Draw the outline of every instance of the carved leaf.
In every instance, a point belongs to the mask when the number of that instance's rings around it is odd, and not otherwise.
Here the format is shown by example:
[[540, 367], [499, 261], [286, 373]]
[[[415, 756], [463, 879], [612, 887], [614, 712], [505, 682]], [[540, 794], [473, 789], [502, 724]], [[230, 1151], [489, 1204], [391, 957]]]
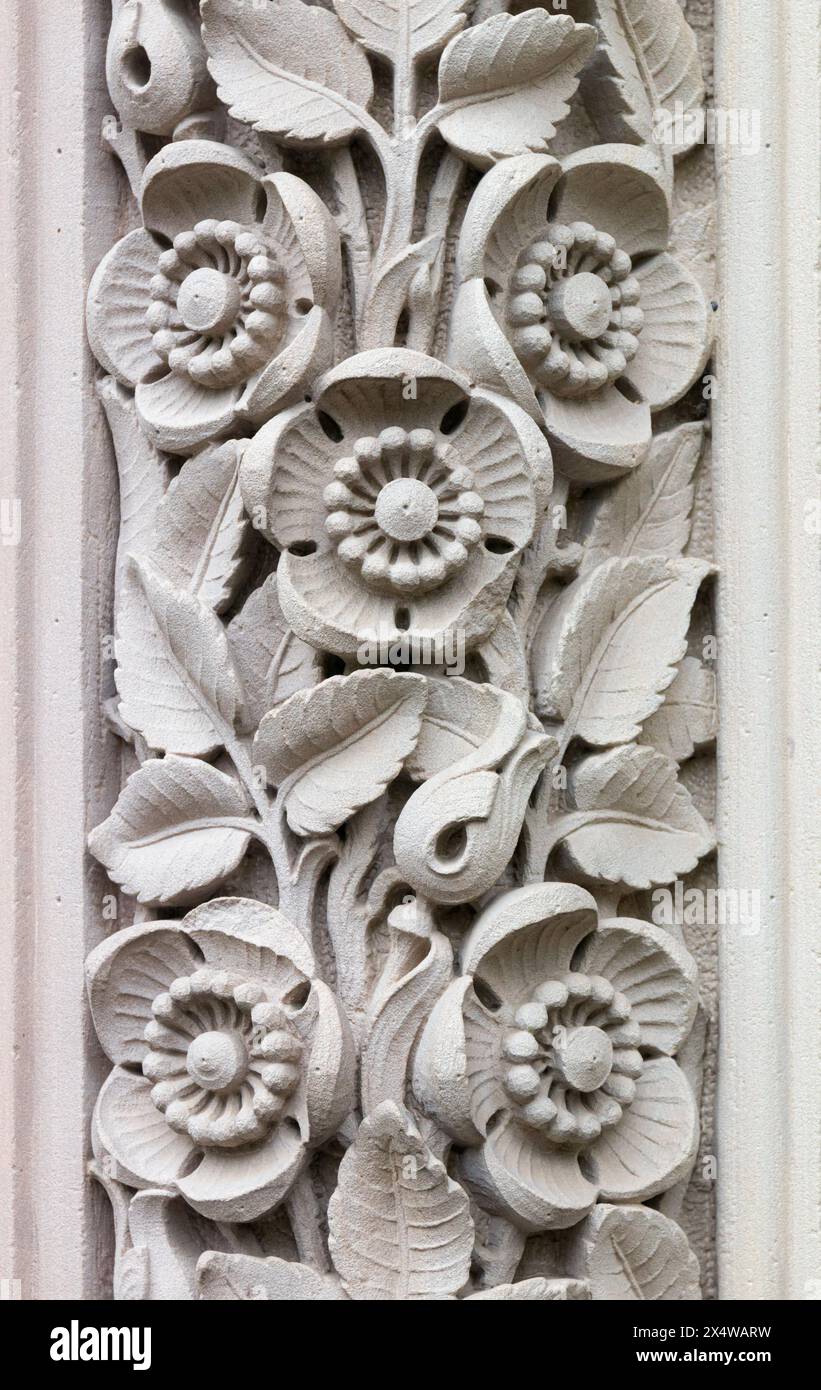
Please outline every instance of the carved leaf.
[[464, 26], [468, 0], [333, 0], [334, 7], [348, 29], [371, 51], [393, 61], [402, 50], [411, 57], [420, 57], [434, 53]]
[[667, 562], [654, 556], [610, 560], [571, 584], [552, 607], [534, 645], [534, 676], [538, 711], [548, 718], [564, 720], [575, 733], [596, 747], [625, 742], [637, 738], [642, 722], [662, 704], [662, 692], [671, 684], [686, 649], [686, 637], [693, 601], [710, 567], [699, 561], [680, 560]]
[[535, 8], [515, 17], [504, 14], [494, 16], [454, 37], [443, 54], [439, 72], [439, 93], [444, 112], [438, 124], [442, 135], [460, 153], [485, 168], [498, 159], [529, 151], [546, 152], [558, 125], [568, 113], [569, 103], [579, 84], [579, 72], [595, 46], [595, 29], [574, 23], [570, 16], [551, 16]]
[[382, 793], [397, 774], [417, 741], [426, 697], [426, 684], [423, 677], [373, 669], [327, 680], [311, 691], [299, 692], [262, 720], [254, 745], [256, 760], [265, 767], [270, 784], [279, 788], [290, 828], [300, 835], [327, 834]]
[[687, 657], [682, 663], [676, 678], [668, 690], [663, 705], [645, 722], [638, 741], [642, 744], [647, 744], [679, 763], [691, 757], [696, 746], [710, 742], [715, 738], [717, 724], [716, 676], [695, 658]]
[[388, 1101], [366, 1118], [340, 1166], [338, 1187], [329, 1204], [330, 1251], [346, 1290], [352, 1299], [373, 1301], [438, 1299], [455, 1296], [467, 1281], [474, 1232], [467, 1195], [425, 1145], [408, 1112]]
[[389, 316], [396, 306], [404, 303], [420, 270], [429, 269], [441, 248], [442, 240], [439, 235], [431, 235], [404, 248], [389, 262], [375, 279], [369, 305], [369, 314], [380, 327], [380, 335], [389, 340], [395, 332], [395, 323], [390, 323]]
[[521, 700], [524, 706], [529, 706], [529, 675], [524, 643], [520, 631], [510, 613], [506, 610], [490, 637], [478, 648], [477, 655], [489, 683]]
[[428, 680], [428, 696], [417, 745], [406, 761], [406, 770], [416, 781], [427, 781], [455, 763], [475, 752], [490, 739], [500, 719], [500, 699], [497, 690], [488, 685], [478, 685], [459, 676]]
[[202, 1300], [233, 1301], [315, 1301], [342, 1300], [344, 1296], [337, 1282], [331, 1277], [321, 1275], [307, 1265], [274, 1257], [260, 1258], [248, 1255], [209, 1251], [200, 1257], [197, 1266], [197, 1297]]
[[150, 556], [151, 563], [175, 588], [188, 590], [217, 612], [226, 608], [235, 596], [246, 562], [250, 522], [244, 510], [239, 485], [239, 462], [237, 444], [230, 443], [219, 447], [207, 448], [186, 462], [170, 487], [157, 513], [155, 537]]
[[297, 637], [285, 622], [278, 600], [276, 575], [274, 574], [252, 593], [227, 629], [230, 646], [242, 685], [248, 728], [256, 730], [263, 716], [301, 689], [310, 688], [319, 682], [322, 672], [320, 654]]
[[115, 571], [115, 613], [119, 621], [126, 566], [129, 555], [145, 554], [150, 546], [157, 513], [169, 483], [170, 471], [168, 463], [147, 438], [138, 421], [133, 396], [111, 376], [101, 379], [96, 388], [105, 412], [114, 445], [119, 479], [120, 524]]
[[567, 818], [576, 824], [563, 840], [564, 848], [577, 869], [590, 877], [639, 889], [670, 882], [693, 869], [700, 858], [714, 846], [708, 826], [695, 807], [687, 790], [678, 782], [676, 765], [653, 749], [629, 745], [585, 758], [571, 774], [571, 789], [578, 812], [588, 812], [592, 815]]
[[[452, 976], [452, 949], [446, 937], [432, 928], [432, 924], [415, 901], [393, 910], [388, 919], [394, 941], [385, 970], [374, 994], [362, 1056], [362, 1108], [366, 1115], [385, 1100], [404, 1102], [407, 1066], [418, 1033]], [[403, 956], [401, 970], [392, 970], [393, 960], [399, 955]]]
[[[608, 140], [647, 143], [652, 141], [658, 111], [674, 114], [678, 108], [686, 114], [700, 110], [706, 94], [695, 36], [676, 0], [594, 0], [595, 17], [602, 40], [598, 55], [584, 81], [584, 95], [602, 135]], [[692, 140], [678, 147], [681, 153], [692, 147]], [[581, 12], [587, 17], [588, 0]]]
[[690, 522], [694, 493], [693, 477], [703, 446], [704, 428], [700, 423], [689, 423], [655, 437], [649, 457], [642, 465], [613, 486], [599, 507], [585, 549], [581, 572], [587, 573], [598, 564], [616, 556], [655, 554], [673, 558], [682, 555], [690, 534]]
[[589, 1285], [583, 1280], [559, 1278], [551, 1279], [537, 1277], [517, 1282], [501, 1285], [470, 1295], [468, 1301], [554, 1301], [589, 1300], [591, 1296]]
[[637, 1300], [660, 1301], [701, 1300], [698, 1262], [681, 1228], [672, 1220], [646, 1206], [619, 1206], [599, 1204], [578, 1228], [574, 1263], [589, 1281], [594, 1300]]
[[152, 749], [205, 757], [220, 747], [238, 715], [241, 690], [231, 661], [225, 629], [217, 616], [190, 593], [175, 590], [145, 562], [132, 560], [128, 573], [130, 619], [128, 629], [116, 642], [117, 667], [116, 680], [121, 699], [120, 713], [125, 722], [144, 735]]
[[262, 7], [250, 4], [237, 5], [234, 0], [202, 0], [203, 35], [209, 54], [209, 69], [217, 83], [219, 95], [236, 119], [295, 143], [326, 145], [345, 141], [361, 128], [362, 116], [374, 93], [368, 60], [336, 16], [317, 6], [304, 4], [301, 0], [270, 0]]
[[103, 863], [112, 879], [141, 902], [156, 906], [182, 902], [214, 888], [236, 868], [245, 853], [254, 823], [239, 783], [205, 762], [175, 756], [147, 761], [131, 776], [108, 819], [89, 835], [89, 849]]

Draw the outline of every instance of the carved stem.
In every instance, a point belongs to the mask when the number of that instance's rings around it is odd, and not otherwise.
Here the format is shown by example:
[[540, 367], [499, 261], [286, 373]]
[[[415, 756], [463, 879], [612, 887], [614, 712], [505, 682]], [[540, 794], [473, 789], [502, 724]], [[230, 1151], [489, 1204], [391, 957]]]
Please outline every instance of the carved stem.
[[425, 237], [439, 237], [439, 244], [431, 261], [427, 281], [427, 295], [411, 302], [407, 342], [407, 347], [426, 353], [433, 350], [439, 304], [444, 272], [448, 232], [465, 173], [465, 165], [459, 156], [448, 149], [440, 162], [430, 194], [425, 229]]
[[[267, 850], [276, 874], [279, 897], [279, 909], [304, 932], [304, 925], [300, 916], [293, 913], [295, 887], [292, 859], [286, 839], [284, 813], [277, 800], [272, 800], [265, 788], [260, 786], [247, 750], [240, 739], [226, 734], [225, 748], [249, 797], [252, 801], [259, 816], [254, 832]], [[310, 937], [310, 924], [305, 934]]]
[[334, 191], [338, 208], [337, 221], [346, 249], [349, 263], [357, 344], [359, 341], [361, 323], [367, 299], [372, 263], [372, 250], [364, 202], [350, 148], [344, 145], [334, 153], [331, 169]]
[[[398, 41], [393, 80], [394, 108], [394, 132], [390, 144], [390, 156], [380, 151], [385, 178], [386, 204], [382, 234], [375, 258], [367, 304], [361, 324], [361, 346], [366, 349], [395, 343], [399, 320], [421, 278], [424, 282], [429, 268], [422, 249], [416, 255], [408, 254], [413, 245], [418, 176], [423, 151], [435, 125], [427, 116], [417, 123], [416, 116], [417, 97], [415, 59], [411, 43], [409, 14], [404, 9], [400, 14]], [[427, 321], [435, 311], [435, 296], [429, 297], [422, 286], [422, 295], [416, 297], [417, 310], [422, 306]], [[424, 336], [432, 338], [432, 327], [425, 327]]]
[[320, 1208], [309, 1167], [298, 1177], [286, 1201], [286, 1206], [300, 1261], [321, 1273], [329, 1272], [331, 1267], [327, 1249], [322, 1232], [322, 1220]]
[[412, 245], [418, 174], [422, 147], [414, 135], [409, 142], [400, 142], [394, 146], [392, 158], [385, 168], [386, 186], [386, 210], [381, 237], [374, 260], [370, 288], [361, 331], [361, 345], [365, 350], [394, 343], [399, 319], [406, 302], [414, 262], [406, 259], [404, 265], [402, 259]]

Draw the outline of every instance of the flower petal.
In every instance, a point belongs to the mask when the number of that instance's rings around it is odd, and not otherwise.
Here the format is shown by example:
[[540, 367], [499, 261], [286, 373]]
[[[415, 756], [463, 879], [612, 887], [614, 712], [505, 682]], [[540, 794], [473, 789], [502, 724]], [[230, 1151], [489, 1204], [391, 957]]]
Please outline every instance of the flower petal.
[[546, 224], [550, 195], [561, 174], [561, 165], [550, 156], [528, 153], [498, 162], [481, 180], [469, 203], [460, 235], [457, 251], [457, 270], [460, 280], [491, 279], [504, 286], [515, 265], [519, 252], [543, 232]]
[[313, 554], [298, 556], [285, 552], [281, 557], [277, 572], [278, 595], [282, 611], [289, 625], [299, 637], [317, 647], [329, 650], [349, 659], [354, 659], [362, 643], [371, 635], [382, 634], [384, 623], [386, 633], [397, 632], [393, 618], [394, 604], [390, 597], [371, 592], [340, 562], [328, 546], [324, 546]]
[[484, 909], [465, 938], [461, 954], [461, 967], [465, 973], [478, 975], [506, 1005], [516, 1005], [530, 998], [534, 989], [556, 973], [570, 968], [573, 955], [580, 942], [595, 929], [597, 922], [596, 901], [589, 892], [572, 884], [542, 883], [503, 892]]
[[144, 223], [147, 228], [171, 239], [203, 220], [234, 220], [244, 225], [257, 223], [261, 184], [256, 166], [237, 150], [227, 145], [207, 140], [184, 140], [167, 144], [148, 164], [143, 178], [141, 204]]
[[166, 992], [174, 979], [191, 974], [201, 963], [201, 953], [191, 944], [177, 922], [156, 921], [125, 929], [109, 937], [91, 952], [86, 963], [89, 1002], [97, 1035], [109, 1058], [116, 1064], [141, 1064], [146, 1048], [143, 1034], [146, 1024], [153, 1019], [152, 1002], [159, 995]]
[[450, 632], [463, 643], [465, 650], [471, 650], [491, 635], [500, 621], [515, 578], [517, 553], [496, 554], [477, 546], [463, 570], [453, 575], [441, 589], [400, 600], [407, 608], [408, 632], [398, 632], [397, 637], [419, 634], [432, 635], [440, 650], [453, 650], [444, 636]]
[[698, 1002], [696, 965], [689, 953], [669, 932], [638, 920], [618, 918], [601, 923], [599, 930], [584, 943], [578, 969], [586, 973], [603, 976], [630, 1001], [633, 1017], [640, 1025], [643, 1044], [670, 1055], [674, 1054], [691, 1031]]
[[576, 399], [560, 398], [543, 392], [540, 396], [556, 467], [574, 481], [588, 483], [609, 481], [638, 466], [646, 456], [650, 445], [652, 429], [649, 406], [643, 401], [630, 401], [615, 385], [587, 398]]
[[703, 371], [712, 347], [712, 329], [703, 292], [694, 277], [669, 255], [663, 253], [637, 266], [634, 272], [641, 285], [641, 307], [644, 317], [637, 355], [625, 370], [625, 377], [654, 411], [666, 408], [677, 401], [687, 392]]
[[580, 151], [563, 161], [563, 176], [557, 185], [551, 206], [551, 219], [564, 223], [583, 222], [613, 236], [618, 247], [632, 257], [666, 251], [669, 236], [670, 210], [664, 186], [661, 182], [658, 155], [644, 147], [617, 144], [591, 147]]
[[[322, 981], [314, 980], [311, 997], [303, 1012], [311, 1015], [311, 1052], [307, 1063], [306, 1094], [308, 1134], [312, 1146], [322, 1144], [332, 1137], [356, 1103], [356, 1050], [348, 1021], [332, 991]], [[296, 1015], [293, 1021], [299, 1029], [301, 1016]]]
[[252, 1149], [226, 1150], [209, 1149], [193, 1172], [178, 1181], [178, 1189], [196, 1211], [212, 1220], [246, 1222], [255, 1220], [273, 1209], [287, 1194], [306, 1161], [307, 1151], [294, 1124], [282, 1123], [275, 1127], [268, 1138]]
[[453, 303], [447, 356], [449, 361], [467, 373], [475, 383], [508, 396], [534, 419], [540, 418], [535, 392], [510, 343], [494, 317], [484, 282], [477, 278], [464, 282], [458, 290]]
[[248, 386], [239, 403], [239, 410], [256, 424], [269, 419], [273, 413], [303, 400], [307, 390], [319, 374], [326, 371], [333, 359], [333, 331], [330, 318], [323, 308], [313, 306], [305, 319], [298, 321], [295, 335]]
[[309, 545], [324, 535], [324, 522], [327, 510], [323, 497], [324, 490], [333, 477], [333, 465], [340, 452], [322, 428], [315, 409], [311, 404], [302, 404], [282, 413], [258, 431], [244, 452], [240, 475], [243, 498], [247, 511], [272, 542], [282, 550]]
[[317, 382], [315, 392], [316, 407], [333, 418], [345, 437], [343, 448], [363, 436], [376, 435], [388, 425], [412, 430], [418, 427], [422, 418], [429, 428], [434, 428], [454, 405], [461, 404], [469, 396], [470, 382], [463, 374], [427, 355], [403, 348], [393, 348], [388, 351], [379, 349], [361, 353], [347, 359], [330, 371]]
[[[276, 173], [263, 179], [269, 201], [264, 226], [265, 233], [285, 252], [289, 239], [293, 238], [307, 281], [307, 287], [301, 292], [311, 297], [316, 304], [332, 312], [338, 300], [342, 282], [342, 263], [339, 231], [325, 205], [309, 185], [296, 176], [286, 173]], [[299, 292], [296, 260], [287, 253], [285, 258], [290, 292]], [[287, 237], [286, 220], [291, 232]]]
[[435, 1006], [425, 1027], [417, 1049], [413, 1072], [414, 1093], [426, 1110], [460, 1143], [470, 1146], [479, 1145], [493, 1116], [510, 1105], [497, 1075], [501, 1034], [499, 1025], [475, 996], [470, 976], [463, 976], [450, 984]]
[[139, 419], [150, 439], [161, 449], [177, 453], [191, 453], [201, 444], [225, 435], [235, 423], [238, 392], [236, 386], [214, 391], [198, 385], [186, 375], [170, 373], [162, 379], [137, 386], [136, 403]]
[[94, 1115], [95, 1151], [99, 1156], [110, 1154], [117, 1170], [114, 1176], [129, 1185], [142, 1188], [173, 1186], [190, 1161], [194, 1146], [189, 1138], [172, 1130], [151, 1100], [152, 1081], [116, 1066], [109, 1075], [99, 1095]]
[[552, 482], [552, 464], [548, 443], [528, 415], [506, 401], [476, 393], [472, 399], [464, 425], [454, 440], [454, 448], [474, 475], [475, 486], [485, 504], [483, 519], [485, 542], [492, 538], [500, 539], [520, 551], [532, 538], [536, 516], [533, 478], [539, 477], [541, 494], [549, 493]]
[[298, 983], [295, 972], [308, 979], [313, 977], [315, 966], [313, 954], [304, 936], [276, 909], [251, 899], [223, 898], [212, 900], [188, 913], [183, 922], [187, 934], [201, 949], [208, 964], [229, 970], [273, 980], [282, 974], [282, 962], [291, 965], [286, 977]]
[[278, 594], [284, 616], [297, 635], [317, 647], [326, 649], [354, 660], [364, 645], [379, 639], [387, 645], [423, 635], [431, 649], [449, 650], [447, 634], [456, 627], [467, 650], [484, 640], [496, 627], [513, 583], [515, 555], [492, 555], [478, 548], [465, 568], [439, 590], [417, 596], [387, 595], [371, 591], [346, 568], [326, 545], [307, 557], [283, 553], [277, 570]]
[[87, 330], [92, 350], [103, 367], [125, 385], [133, 386], [161, 367], [162, 363], [154, 348], [146, 317], [151, 300], [150, 283], [157, 272], [160, 248], [149, 232], [139, 229], [129, 233], [116, 244], [101, 261], [90, 283], [87, 304]]
[[607, 1201], [642, 1201], [666, 1190], [689, 1173], [698, 1146], [699, 1128], [696, 1104], [687, 1079], [675, 1061], [664, 1057], [648, 1061], [636, 1083], [636, 1095], [616, 1126], [603, 1132], [586, 1153], [586, 1160], [591, 1178], [601, 1190], [601, 1199]]
[[509, 1218], [520, 1229], [530, 1233], [551, 1229], [565, 1229], [583, 1218], [596, 1203], [596, 1190], [581, 1173], [577, 1154], [540, 1144], [531, 1132], [511, 1119], [499, 1125], [489, 1136], [481, 1150], [467, 1150], [461, 1160], [461, 1169], [466, 1179], [478, 1192], [483, 1204]]

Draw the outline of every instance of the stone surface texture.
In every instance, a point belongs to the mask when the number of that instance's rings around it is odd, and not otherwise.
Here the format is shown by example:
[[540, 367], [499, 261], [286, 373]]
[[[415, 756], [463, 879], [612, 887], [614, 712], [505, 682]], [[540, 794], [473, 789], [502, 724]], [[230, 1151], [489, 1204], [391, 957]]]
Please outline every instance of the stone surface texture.
[[[709, 205], [680, 204], [675, 171], [705, 159], [666, 117], [700, 112], [706, 95], [698, 43], [677, 0], [533, 7], [443, 0], [230, 3], [114, 0], [106, 76], [116, 113], [104, 127], [134, 195], [134, 218], [91, 278], [86, 321], [121, 481], [109, 726], [127, 749], [123, 789], [88, 844], [117, 887], [112, 931], [87, 958], [88, 993], [97, 1034], [113, 1068], [94, 1106], [92, 1170], [114, 1207], [117, 1298], [430, 1299], [700, 1298], [699, 1263], [682, 1225], [699, 1144], [705, 1047], [715, 1000], [680, 919], [659, 922], [654, 891], [683, 882], [714, 851], [708, 751], [716, 732], [715, 673], [702, 653], [711, 582], [705, 372], [712, 345]], [[703, 1260], [709, 1223], [697, 1206], [693, 1226]]]

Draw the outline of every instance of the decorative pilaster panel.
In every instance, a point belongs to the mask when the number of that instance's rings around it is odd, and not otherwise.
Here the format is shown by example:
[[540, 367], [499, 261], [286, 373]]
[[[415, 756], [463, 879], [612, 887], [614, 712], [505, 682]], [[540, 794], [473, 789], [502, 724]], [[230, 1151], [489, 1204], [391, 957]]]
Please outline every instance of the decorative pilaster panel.
[[132, 225], [104, 257], [89, 286], [88, 329], [120, 473], [120, 533], [115, 576], [115, 687], [104, 706], [130, 775], [88, 844], [121, 892], [120, 921], [87, 960], [91, 1015], [112, 1069], [94, 1108], [94, 1170], [116, 1209], [118, 1297], [526, 1300], [699, 1297], [699, 1265], [677, 1220], [698, 1149], [703, 1010], [684, 922], [656, 909], [715, 847], [707, 797], [686, 765], [715, 735], [715, 681], [706, 644], [713, 562], [691, 522], [705, 492], [703, 376], [711, 345], [711, 309], [675, 225], [675, 166], [697, 142], [704, 87], [696, 42], [677, 0], [580, 0], [566, 8], [429, 0], [305, 3], [300, 0], [114, 0], [106, 71], [117, 114], [105, 127], [134, 193]]

